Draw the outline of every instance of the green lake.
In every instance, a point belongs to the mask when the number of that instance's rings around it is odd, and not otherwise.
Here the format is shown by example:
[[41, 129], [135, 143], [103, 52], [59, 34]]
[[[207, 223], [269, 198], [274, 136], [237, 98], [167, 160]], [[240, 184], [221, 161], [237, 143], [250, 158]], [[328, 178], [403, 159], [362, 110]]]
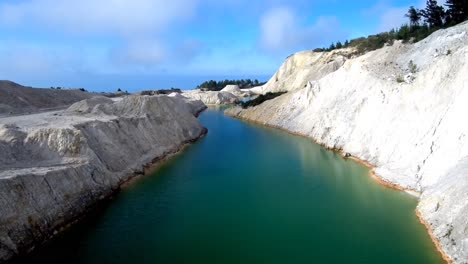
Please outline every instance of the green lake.
[[26, 259], [25, 263], [190, 263], [283, 263], [444, 263], [425, 230], [415, 215], [417, 200], [406, 193], [389, 189], [378, 184], [368, 174], [368, 169], [353, 161], [344, 159], [338, 154], [327, 150], [309, 140], [274, 129], [257, 126], [224, 116], [221, 110], [210, 109], [200, 116], [201, 121], [209, 130], [208, 135], [167, 162], [151, 175], [138, 179], [120, 193], [104, 208]]

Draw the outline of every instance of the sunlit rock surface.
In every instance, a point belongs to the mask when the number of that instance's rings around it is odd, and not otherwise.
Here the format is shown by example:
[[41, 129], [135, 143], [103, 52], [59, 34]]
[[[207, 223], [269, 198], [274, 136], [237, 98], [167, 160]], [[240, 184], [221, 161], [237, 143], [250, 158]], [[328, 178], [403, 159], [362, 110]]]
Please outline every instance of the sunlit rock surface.
[[[305, 135], [331, 148], [340, 149], [368, 162], [375, 166], [375, 173], [385, 181], [422, 192], [418, 209], [446, 254], [456, 263], [468, 263], [468, 143], [468, 123], [464, 120], [468, 109], [468, 22], [457, 26], [436, 32], [427, 38], [415, 44], [396, 43], [358, 57], [348, 56], [349, 50], [339, 50], [328, 53], [302, 52], [289, 57], [279, 70], [267, 84], [252, 90], [258, 93], [285, 91], [290, 92], [250, 109], [233, 108], [227, 111], [228, 115], [250, 120]], [[411, 63], [416, 64], [416, 69], [411, 70]]]
[[143, 170], [145, 165], [178, 151], [182, 146], [203, 136], [207, 132], [195, 116], [206, 107], [202, 102], [175, 95], [169, 96], [129, 96], [116, 101], [101, 96], [76, 103], [66, 110], [11, 117], [0, 118], [0, 261], [8, 259], [16, 255], [27, 252], [51, 237], [61, 229], [80, 217], [96, 203], [112, 194], [124, 182]]

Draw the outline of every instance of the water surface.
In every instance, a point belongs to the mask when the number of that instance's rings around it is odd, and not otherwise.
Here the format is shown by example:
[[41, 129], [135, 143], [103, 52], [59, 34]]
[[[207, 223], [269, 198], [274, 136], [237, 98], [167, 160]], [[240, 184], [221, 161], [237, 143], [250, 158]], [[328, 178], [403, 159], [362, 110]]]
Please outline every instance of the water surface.
[[122, 192], [103, 210], [29, 258], [24, 262], [76, 263], [273, 263], [443, 263], [424, 228], [418, 221], [414, 212], [417, 201], [407, 194], [380, 186], [368, 176], [368, 169], [331, 151], [326, 150], [307, 139], [291, 135], [281, 131], [257, 126], [226, 117], [219, 110], [209, 110], [201, 115], [201, 121], [210, 130], [207, 136], [165, 164], [151, 176], [143, 177]]

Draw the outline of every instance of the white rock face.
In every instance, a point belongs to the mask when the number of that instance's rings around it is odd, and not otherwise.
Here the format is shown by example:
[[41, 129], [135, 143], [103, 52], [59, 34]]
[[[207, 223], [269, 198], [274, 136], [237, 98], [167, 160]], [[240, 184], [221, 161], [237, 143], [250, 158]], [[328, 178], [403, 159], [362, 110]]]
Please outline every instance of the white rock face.
[[[228, 110], [227, 114], [277, 127], [308, 136], [329, 147], [341, 149], [374, 165], [376, 174], [384, 180], [422, 193], [418, 210], [423, 218], [430, 226], [434, 235], [447, 255], [456, 263], [468, 263], [468, 122], [464, 121], [468, 108], [468, 22], [448, 29], [438, 31], [419, 43], [406, 45], [399, 42], [356, 58], [346, 59], [340, 55], [304, 52], [296, 54], [287, 60], [271, 80], [261, 88], [263, 93], [270, 91], [291, 91], [286, 94], [247, 110], [236, 108]], [[410, 73], [410, 60], [417, 66], [417, 71], [411, 74], [411, 81], [396, 81]], [[332, 56], [326, 60], [317, 59], [326, 56]], [[333, 67], [326, 61], [332, 61]]]
[[238, 85], [227, 85], [226, 87], [221, 90], [221, 91], [226, 92], [228, 92], [234, 94], [238, 94], [242, 93], [242, 92]]
[[341, 50], [335, 50], [331, 52], [322, 52], [318, 53], [310, 51], [304, 51], [291, 55], [283, 64], [278, 71], [265, 85], [256, 87], [249, 89], [243, 89], [243, 91], [250, 91], [256, 94], [264, 94], [268, 92], [279, 92], [299, 90], [308, 86], [310, 81], [311, 80], [315, 80], [339, 69], [345, 62], [347, 58], [351, 56], [353, 50], [349, 49], [343, 49]]
[[192, 91], [189, 91], [182, 94], [185, 97], [202, 101], [204, 104], [209, 105], [224, 105], [235, 104], [240, 102], [239, 97], [229, 92], [223, 91], [205, 91], [196, 90]]
[[250, 89], [240, 89], [238, 85], [228, 85], [223, 89], [222, 88], [221, 92], [227, 92], [232, 94], [236, 96], [241, 98], [246, 97], [250, 97], [255, 95], [257, 94], [253, 93]]
[[191, 98], [189, 98], [184, 96], [179, 93], [172, 93], [167, 96], [171, 97], [178, 98], [178, 99], [186, 102], [187, 103], [182, 105], [185, 106], [187, 106], [189, 111], [190, 112], [194, 114], [196, 116], [208, 107], [200, 100]]
[[206, 107], [200, 101], [190, 100], [177, 96], [129, 96], [115, 102], [106, 98], [95, 98], [74, 104], [67, 110], [4, 118], [0, 118], [0, 262], [28, 251], [53, 236], [59, 230], [76, 220], [97, 203], [111, 194], [124, 182], [137, 173], [141, 173], [145, 165], [178, 151], [184, 144], [193, 141], [207, 133], [195, 116]]

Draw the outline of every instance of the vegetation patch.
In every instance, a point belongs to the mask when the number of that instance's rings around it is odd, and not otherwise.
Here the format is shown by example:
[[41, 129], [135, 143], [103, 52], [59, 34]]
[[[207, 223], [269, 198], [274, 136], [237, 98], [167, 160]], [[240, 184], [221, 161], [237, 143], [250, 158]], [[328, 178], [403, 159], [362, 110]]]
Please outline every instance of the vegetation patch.
[[416, 64], [411, 60], [410, 61], [408, 65], [408, 68], [411, 73], [414, 74], [416, 73], [418, 69]]
[[425, 38], [437, 30], [450, 27], [462, 22], [468, 19], [468, 5], [465, 0], [447, 0], [444, 5], [439, 5], [436, 0], [427, 0], [425, 9], [417, 9], [411, 5], [406, 16], [409, 20], [409, 24], [405, 24], [388, 32], [384, 32], [366, 37], [357, 38], [349, 41], [347, 40], [343, 43], [340, 41], [333, 43], [327, 48], [318, 48], [313, 50], [317, 52], [330, 51], [343, 48], [355, 48], [358, 54], [362, 54], [366, 52], [381, 48], [386, 44], [392, 45], [395, 40], [400, 40], [404, 42], [417, 42]]
[[256, 106], [263, 103], [264, 102], [273, 99], [286, 93], [287, 92], [279, 92], [273, 93], [269, 92], [264, 95], [261, 95], [252, 100], [245, 102], [241, 102], [240, 105], [243, 109]]
[[248, 88], [252, 88], [252, 87], [264, 85], [267, 82], [259, 82], [257, 79], [253, 80], [249, 79], [233, 80], [226, 80], [228, 79], [221, 81], [209, 80], [211, 81], [206, 81], [197, 86], [197, 88], [202, 89], [204, 89], [210, 91], [219, 91], [226, 87], [228, 85], [238, 85], [240, 89]]
[[399, 77], [398, 75], [396, 79], [397, 83], [401, 83], [405, 82], [405, 78], [404, 80], [403, 76], [399, 75]]

